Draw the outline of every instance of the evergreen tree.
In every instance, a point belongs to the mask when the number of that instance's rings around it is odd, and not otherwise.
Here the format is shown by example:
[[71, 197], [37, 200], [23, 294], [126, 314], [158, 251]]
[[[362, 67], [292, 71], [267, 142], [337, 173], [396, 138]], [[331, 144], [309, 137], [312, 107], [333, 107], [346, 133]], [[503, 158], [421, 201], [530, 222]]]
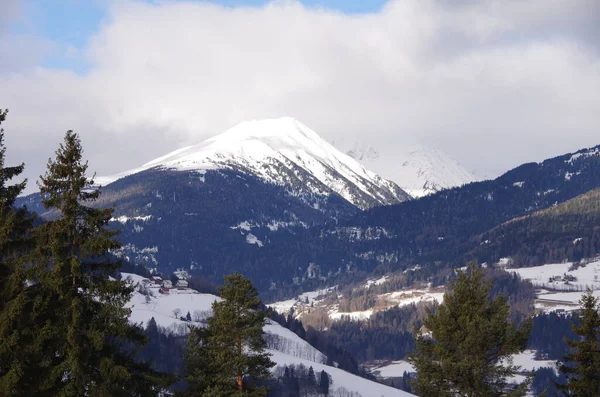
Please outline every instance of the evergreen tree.
[[210, 332], [208, 328], [200, 327], [190, 327], [190, 332], [188, 336], [187, 345], [184, 354], [184, 378], [187, 383], [187, 388], [179, 394], [182, 396], [189, 397], [200, 397], [204, 396], [209, 397], [215, 390], [210, 386], [214, 386], [216, 377], [214, 363], [212, 359], [212, 353], [209, 348]]
[[45, 380], [44, 389], [51, 390], [53, 395], [62, 397], [99, 396], [149, 396], [158, 394], [161, 377], [150, 369], [148, 363], [139, 363], [135, 358], [138, 348], [146, 342], [142, 328], [128, 324], [129, 309], [125, 307], [134, 289], [125, 282], [109, 278], [119, 270], [120, 263], [111, 256], [110, 251], [120, 246], [115, 239], [117, 233], [107, 227], [112, 215], [112, 209], [97, 209], [89, 205], [99, 197], [99, 190], [92, 188], [93, 180], [86, 178], [87, 164], [82, 161], [82, 148], [78, 135], [69, 130], [56, 153], [56, 160], [49, 160], [46, 175], [41, 178], [40, 188], [45, 209], [56, 211], [57, 218], [42, 225], [36, 232], [39, 243], [39, 256], [45, 259], [37, 274], [41, 283], [48, 292], [51, 302], [48, 306], [55, 316], [47, 332], [52, 334], [55, 357], [50, 374]]
[[323, 369], [320, 374], [319, 391], [321, 393], [326, 396], [330, 395], [329, 394], [330, 382], [329, 375]]
[[257, 290], [253, 287], [251, 282], [237, 273], [225, 277], [225, 285], [218, 290], [223, 300], [212, 303], [213, 315], [207, 321], [207, 328], [192, 328], [189, 338], [185, 357], [186, 371], [186, 379], [190, 386], [184, 395], [220, 397], [236, 395], [257, 396], [265, 396], [268, 391], [266, 387], [253, 387], [248, 380], [259, 381], [267, 380], [270, 375], [269, 368], [275, 365], [269, 358], [269, 354], [265, 352], [266, 344], [263, 338], [263, 328], [268, 313], [262, 309]]
[[600, 396], [600, 299], [593, 296], [592, 291], [588, 289], [587, 293], [580, 300], [581, 308], [572, 327], [578, 338], [574, 340], [565, 339], [572, 352], [566, 355], [560, 369], [567, 379], [567, 384], [558, 386], [564, 394], [570, 396], [585, 397]]
[[528, 322], [518, 330], [509, 320], [509, 308], [504, 297], [499, 297], [492, 301], [490, 297], [491, 283], [484, 279], [483, 271], [472, 266], [468, 272], [460, 273], [457, 280], [451, 284], [451, 291], [444, 294], [444, 302], [438, 307], [436, 312], [430, 311], [416, 339], [416, 351], [410, 355], [409, 360], [415, 367], [417, 374], [413, 387], [418, 395], [429, 396], [467, 396], [471, 397], [504, 396], [524, 396], [527, 390], [528, 382], [512, 387], [507, 379], [516, 374], [519, 368], [505, 361], [512, 355], [525, 349], [530, 327]]
[[[0, 396], [24, 396], [31, 395], [35, 389], [31, 387], [33, 379], [41, 374], [34, 369], [41, 358], [33, 348], [32, 320], [28, 313], [31, 309], [32, 295], [35, 286], [29, 288], [26, 283], [28, 277], [27, 262], [33, 241], [30, 236], [33, 220], [24, 208], [15, 209], [15, 199], [25, 188], [26, 180], [9, 186], [9, 181], [23, 173], [24, 164], [10, 167], [5, 166], [4, 130], [0, 127]], [[0, 126], [6, 118], [7, 110], [0, 110]]]
[[316, 384], [316, 380], [314, 370], [312, 366], [310, 368], [309, 366], [308, 377], [308, 382], [311, 384]]

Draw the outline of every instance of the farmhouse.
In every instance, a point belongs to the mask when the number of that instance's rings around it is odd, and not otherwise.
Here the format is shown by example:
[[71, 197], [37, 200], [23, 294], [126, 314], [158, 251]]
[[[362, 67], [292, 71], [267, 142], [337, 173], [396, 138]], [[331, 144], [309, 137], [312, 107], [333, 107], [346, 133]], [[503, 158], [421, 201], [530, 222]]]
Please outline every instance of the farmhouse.
[[176, 286], [177, 288], [181, 290], [182, 289], [187, 289], [189, 285], [188, 281], [180, 279], [180, 280], [177, 281]]

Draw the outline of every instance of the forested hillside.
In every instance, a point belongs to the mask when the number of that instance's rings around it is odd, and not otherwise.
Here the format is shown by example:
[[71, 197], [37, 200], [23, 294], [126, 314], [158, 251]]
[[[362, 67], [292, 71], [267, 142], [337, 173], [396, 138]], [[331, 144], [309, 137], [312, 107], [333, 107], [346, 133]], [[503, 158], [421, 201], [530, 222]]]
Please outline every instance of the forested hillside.
[[465, 256], [465, 260], [474, 259], [481, 262], [496, 263], [502, 258], [509, 257], [511, 267], [524, 267], [566, 261], [578, 261], [584, 258], [591, 258], [600, 254], [600, 189], [596, 189], [568, 201], [538, 212], [511, 220], [487, 232], [477, 236], [470, 241], [472, 248]]

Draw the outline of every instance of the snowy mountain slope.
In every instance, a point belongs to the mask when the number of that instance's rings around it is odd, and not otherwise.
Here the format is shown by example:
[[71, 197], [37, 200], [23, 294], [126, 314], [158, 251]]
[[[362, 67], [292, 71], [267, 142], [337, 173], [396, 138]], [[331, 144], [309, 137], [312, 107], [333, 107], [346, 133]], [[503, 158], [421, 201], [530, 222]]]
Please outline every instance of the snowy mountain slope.
[[227, 169], [239, 171], [260, 177], [265, 181], [295, 189], [299, 186], [306, 188], [311, 194], [324, 195], [336, 193], [361, 209], [382, 205], [398, 203], [409, 199], [408, 195], [394, 183], [384, 179], [364, 167], [351, 157], [339, 151], [313, 131], [295, 119], [284, 118], [242, 122], [221, 134], [193, 146], [183, 148], [151, 161], [136, 169], [112, 176], [96, 178], [98, 183], [105, 185], [125, 176], [153, 168], [173, 170], [206, 172], [212, 170]]
[[[130, 322], [145, 325], [153, 316], [159, 326], [169, 328], [175, 332], [187, 332], [187, 327], [190, 323], [176, 318], [175, 314], [184, 318], [189, 311], [194, 324], [201, 325], [203, 320], [210, 315], [212, 302], [220, 298], [209, 294], [201, 294], [191, 289], [171, 289], [168, 294], [162, 294], [158, 292], [159, 286], [151, 284], [150, 280], [135, 274], [122, 273], [122, 277], [137, 286], [129, 305], [131, 312]], [[332, 391], [343, 389], [356, 393], [364, 397], [403, 397], [412, 396], [411, 394], [353, 375], [338, 368], [326, 365], [327, 359], [325, 355], [314, 348], [292, 332], [276, 323], [269, 320], [264, 329], [272, 359], [278, 366], [303, 364], [307, 367], [312, 366], [315, 372], [325, 371], [330, 374], [333, 382], [331, 386]]]
[[312, 366], [315, 372], [325, 371], [330, 375], [333, 382], [332, 389], [344, 389], [349, 392], [353, 392], [365, 397], [404, 397], [413, 396], [412, 394], [396, 389], [374, 382], [365, 379], [341, 370], [337, 368], [296, 358], [277, 351], [271, 350], [273, 360], [279, 365], [297, 365], [302, 364], [305, 366]]
[[349, 155], [384, 177], [394, 181], [405, 191], [413, 197], [418, 198], [448, 188], [459, 186], [479, 180], [475, 175], [465, 169], [455, 160], [441, 150], [420, 145], [407, 146], [398, 152], [387, 154], [381, 153], [373, 147], [361, 142], [356, 142], [346, 151]]

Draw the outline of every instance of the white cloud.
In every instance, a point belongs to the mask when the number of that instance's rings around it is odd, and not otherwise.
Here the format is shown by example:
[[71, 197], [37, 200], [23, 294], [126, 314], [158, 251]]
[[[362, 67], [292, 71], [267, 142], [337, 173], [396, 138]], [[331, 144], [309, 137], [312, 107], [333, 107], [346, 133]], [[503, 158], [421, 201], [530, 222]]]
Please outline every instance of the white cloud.
[[91, 167], [103, 175], [133, 167], [177, 147], [196, 142], [220, 132], [242, 120], [292, 115], [329, 139], [339, 141], [360, 138], [390, 152], [407, 142], [421, 141], [441, 148], [481, 174], [496, 174], [526, 161], [532, 161], [600, 143], [600, 59], [595, 40], [589, 40], [600, 24], [595, 1], [547, 0], [464, 2], [401, 0], [388, 3], [380, 13], [348, 16], [337, 12], [306, 8], [294, 1], [276, 2], [261, 8], [225, 8], [205, 3], [164, 2], [156, 5], [134, 2], [113, 2], [109, 17], [84, 52], [93, 67], [84, 77], [65, 71], [39, 69], [18, 74], [0, 74], [0, 106], [12, 109], [6, 125], [9, 154], [28, 163], [30, 178], [36, 179], [67, 128], [80, 132]]

